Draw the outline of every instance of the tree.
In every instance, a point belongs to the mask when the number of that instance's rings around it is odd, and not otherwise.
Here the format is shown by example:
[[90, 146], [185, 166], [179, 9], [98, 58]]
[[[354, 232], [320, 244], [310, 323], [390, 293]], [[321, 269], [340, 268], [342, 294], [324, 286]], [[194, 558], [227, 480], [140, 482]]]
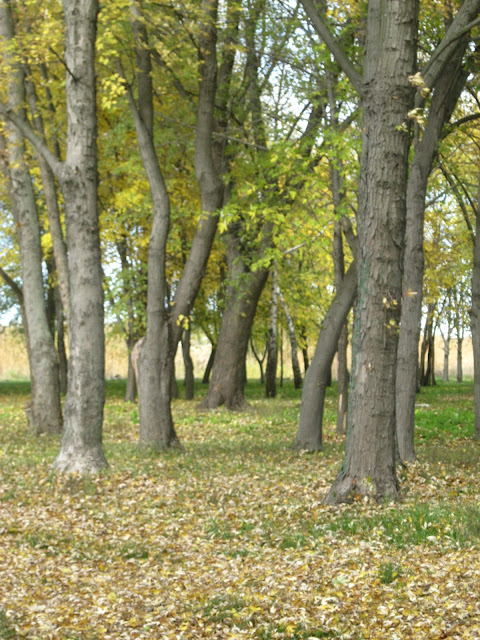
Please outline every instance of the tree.
[[[414, 103], [414, 96], [409, 80], [415, 72], [418, 21], [418, 4], [414, 1], [389, 5], [388, 10], [371, 0], [367, 8], [366, 44], [362, 77], [351, 63], [310, 0], [301, 1], [320, 36], [331, 51], [340, 67], [359, 92], [363, 108], [363, 147], [359, 181], [357, 226], [359, 242], [358, 265], [358, 294], [354, 326], [352, 374], [350, 386], [350, 407], [346, 454], [343, 466], [327, 497], [328, 502], [346, 501], [357, 495], [371, 495], [378, 499], [396, 496], [398, 491], [395, 469], [395, 377], [402, 280], [402, 266], [406, 212], [406, 194], [408, 159], [410, 141], [406, 124]], [[429, 61], [433, 85], [451, 53], [456, 49], [458, 36], [476, 15], [479, 3], [466, 1], [446, 37]]]
[[325, 394], [338, 341], [348, 315], [351, 309], [357, 294], [357, 280], [356, 263], [352, 262], [328, 310], [322, 325], [314, 355], [305, 376], [298, 428], [294, 444], [295, 448], [311, 451], [321, 450], [323, 446], [323, 415]]
[[[407, 208], [403, 280], [399, 343], [398, 350], [396, 394], [396, 428], [399, 458], [404, 461], [415, 460], [414, 435], [415, 394], [417, 386], [418, 347], [421, 319], [424, 263], [423, 252], [423, 235], [425, 204], [428, 180], [444, 126], [449, 120], [465, 83], [468, 74], [462, 63], [468, 39], [464, 37], [457, 43], [457, 47], [437, 79], [424, 130], [420, 138], [420, 126], [417, 121], [414, 149], [415, 154], [411, 165], [407, 187]], [[427, 72], [427, 77], [420, 81], [420, 93], [427, 88], [426, 82], [431, 84], [431, 80]]]
[[[9, 161], [2, 161], [8, 177], [11, 207], [13, 212], [20, 251], [22, 270], [22, 298], [23, 320], [26, 334], [31, 380], [31, 403], [28, 410], [29, 426], [33, 433], [60, 433], [62, 429], [62, 416], [60, 402], [58, 362], [46, 315], [42, 266], [42, 253], [40, 239], [40, 226], [31, 176], [26, 161], [26, 152], [23, 137], [16, 127], [8, 120], [5, 125], [6, 144], [2, 141], [2, 146]], [[22, 66], [13, 54], [14, 32], [13, 18], [10, 4], [3, 1], [0, 5], [0, 37], [3, 47], [9, 80], [8, 89], [7, 108], [13, 111], [23, 111], [25, 96], [25, 78]]]
[[102, 275], [98, 226], [97, 193], [96, 103], [95, 76], [95, 50], [98, 4], [96, 0], [70, 1], [64, 0], [63, 4], [65, 27], [65, 54], [64, 61], [66, 72], [65, 90], [67, 113], [67, 148], [65, 161], [61, 162], [35, 133], [24, 118], [4, 105], [0, 107], [4, 116], [13, 122], [49, 164], [61, 187], [65, 203], [68, 253], [69, 253], [70, 309], [69, 345], [70, 349], [68, 385], [64, 413], [64, 428], [60, 452], [53, 466], [61, 472], [95, 473], [107, 465], [102, 450], [102, 431], [104, 396], [104, 343]]

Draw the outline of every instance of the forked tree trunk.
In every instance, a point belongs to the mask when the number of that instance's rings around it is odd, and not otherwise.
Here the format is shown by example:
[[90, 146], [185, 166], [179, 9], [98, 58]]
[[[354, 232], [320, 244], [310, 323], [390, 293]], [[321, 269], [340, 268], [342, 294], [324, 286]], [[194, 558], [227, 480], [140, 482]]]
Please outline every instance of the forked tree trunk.
[[137, 105], [130, 87], [126, 90], [136, 130], [138, 144], [151, 193], [153, 218], [149, 241], [148, 257], [147, 326], [145, 339], [132, 355], [132, 359], [136, 362], [138, 374], [137, 380], [139, 404], [139, 448], [157, 451], [171, 447], [178, 443], [171, 412], [171, 386], [173, 375], [173, 359], [175, 351], [165, 308], [167, 293], [165, 269], [166, 251], [170, 220], [170, 200], [156, 154], [153, 137], [153, 95], [150, 53], [145, 25], [140, 16], [136, 3], [132, 3], [132, 25], [136, 40], [136, 61], [139, 98]]
[[391, 3], [388, 9], [373, 1], [368, 4], [366, 53], [362, 91], [363, 121], [363, 144], [359, 184], [358, 241], [358, 294], [354, 326], [352, 371], [346, 457], [343, 466], [326, 499], [328, 503], [348, 501], [357, 495], [367, 495], [375, 498], [396, 497], [398, 490], [395, 468], [395, 375], [400, 301], [401, 297], [402, 252], [405, 223], [405, 200], [409, 143], [409, 135], [402, 130], [413, 101], [413, 93], [407, 77], [414, 73], [417, 35], [417, 2], [411, 0], [400, 3]]
[[[60, 433], [62, 429], [62, 417], [60, 400], [58, 364], [52, 335], [50, 331], [45, 306], [42, 267], [42, 254], [40, 240], [40, 226], [38, 218], [32, 179], [25, 160], [25, 147], [22, 135], [14, 125], [7, 121], [5, 125], [5, 134], [7, 138], [7, 155], [9, 192], [20, 251], [21, 264], [24, 319], [28, 328], [26, 332], [31, 382], [31, 400], [28, 414], [30, 430], [37, 434], [44, 433]], [[23, 109], [25, 96], [23, 68], [12, 61], [13, 66], [7, 89], [7, 97], [8, 107], [14, 111]], [[14, 38], [13, 21], [9, 4], [0, 2], [0, 40], [6, 43]], [[10, 50], [7, 43], [5, 51]]]
[[228, 287], [211, 380], [207, 394], [199, 408], [212, 409], [224, 404], [228, 408], [234, 410], [244, 409], [247, 405], [244, 395], [244, 388], [246, 377], [246, 358], [248, 343], [257, 305], [268, 276], [268, 270], [263, 268], [250, 273], [241, 258], [240, 241], [234, 232], [229, 232], [227, 240], [228, 271], [232, 282]]
[[397, 361], [396, 406], [396, 429], [399, 459], [405, 462], [415, 460], [414, 433], [415, 409], [415, 397], [418, 385], [418, 350], [421, 328], [424, 260], [423, 251], [423, 233], [426, 191], [433, 161], [437, 152], [438, 142], [445, 123], [449, 120], [466, 79], [465, 73], [460, 66], [465, 46], [460, 46], [456, 53], [452, 56], [439, 79], [432, 101], [426, 125], [421, 140], [417, 143], [407, 184], [407, 209], [401, 315], [401, 320]]
[[357, 290], [357, 279], [356, 264], [352, 263], [341, 285], [337, 291], [323, 322], [315, 352], [305, 377], [302, 396], [299, 423], [294, 445], [295, 448], [311, 451], [321, 450], [323, 445], [323, 415], [325, 394], [328, 383], [329, 374], [339, 338], [349, 312], [354, 302]]
[[263, 355], [261, 356], [257, 353], [252, 337], [250, 339], [250, 346], [253, 354], [259, 366], [260, 374], [260, 383], [261, 385], [265, 384], [265, 376], [263, 367], [263, 363], [266, 357], [267, 353], [267, 344], [265, 344]]

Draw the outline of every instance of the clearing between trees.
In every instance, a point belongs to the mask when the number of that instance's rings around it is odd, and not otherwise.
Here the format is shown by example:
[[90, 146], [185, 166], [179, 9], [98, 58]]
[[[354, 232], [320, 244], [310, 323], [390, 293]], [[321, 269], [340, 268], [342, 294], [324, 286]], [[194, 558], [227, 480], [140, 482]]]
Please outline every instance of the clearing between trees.
[[343, 455], [343, 439], [335, 434], [335, 387], [327, 392], [324, 452], [302, 455], [291, 448], [297, 426], [301, 392], [284, 385], [275, 401], [265, 399], [258, 382], [247, 385], [248, 413], [230, 413], [224, 409], [203, 413], [195, 412], [196, 403], [174, 400], [173, 413], [184, 448], [152, 457], [138, 453], [138, 411], [136, 405], [123, 402], [124, 381], [109, 381], [106, 388], [104, 447], [111, 468], [94, 477], [66, 476], [51, 471], [59, 446], [58, 436], [30, 436], [23, 408], [30, 392], [27, 383], [0, 383], [0, 576], [0, 639], [77, 640], [157, 638], [213, 639], [254, 638], [259, 640], [324, 638], [356, 640], [474, 638], [480, 629], [480, 604], [478, 596], [480, 525], [480, 443], [474, 442], [473, 383], [439, 383], [436, 388], [423, 389], [417, 399], [416, 438], [419, 461], [399, 470], [401, 499], [398, 503], [378, 505], [367, 500], [348, 505], [326, 506], [321, 503], [339, 469]]

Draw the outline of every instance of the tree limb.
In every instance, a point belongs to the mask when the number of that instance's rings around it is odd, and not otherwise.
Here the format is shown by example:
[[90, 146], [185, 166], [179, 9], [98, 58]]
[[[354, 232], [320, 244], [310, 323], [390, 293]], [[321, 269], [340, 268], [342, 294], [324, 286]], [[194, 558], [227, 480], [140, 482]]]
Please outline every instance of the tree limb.
[[331, 33], [329, 28], [315, 6], [313, 0], [300, 0], [306, 13], [310, 20], [316, 32], [323, 41], [335, 59], [340, 68], [350, 80], [353, 86], [362, 98], [364, 90], [364, 85], [362, 75], [356, 71], [347, 55], [336, 39]]

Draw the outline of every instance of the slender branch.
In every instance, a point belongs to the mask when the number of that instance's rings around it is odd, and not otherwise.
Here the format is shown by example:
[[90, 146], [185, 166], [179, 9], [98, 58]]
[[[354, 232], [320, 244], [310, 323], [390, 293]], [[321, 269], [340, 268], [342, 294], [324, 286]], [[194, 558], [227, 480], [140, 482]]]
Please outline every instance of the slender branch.
[[0, 265], [0, 275], [8, 286], [10, 287], [18, 299], [20, 306], [24, 305], [23, 304], [23, 293], [22, 289], [9, 275]]
[[447, 169], [447, 168], [441, 161], [439, 165], [442, 172], [453, 192], [462, 212], [473, 245], [475, 245], [475, 232], [472, 224], [469, 218], [468, 212], [459, 190], [459, 185], [462, 190], [470, 205], [475, 214], [477, 213], [475, 204], [461, 182], [455, 174]]
[[422, 73], [425, 83], [429, 88], [433, 88], [445, 65], [451, 59], [452, 50], [457, 45], [457, 41], [468, 33], [476, 25], [480, 23], [480, 17], [477, 15], [480, 10], [480, 0], [465, 0], [441, 42], [431, 56]]
[[56, 177], [61, 183], [64, 172], [64, 165], [48, 147], [44, 141], [35, 133], [30, 124], [26, 119], [19, 116], [16, 112], [9, 108], [2, 102], [0, 102], [0, 114], [4, 119], [8, 120], [15, 125], [20, 132], [32, 145], [45, 160]]
[[336, 39], [331, 33], [329, 28], [315, 6], [313, 0], [300, 0], [307, 15], [316, 31], [334, 57], [341, 70], [345, 73], [361, 97], [363, 96], [364, 88], [363, 77], [356, 71], [347, 55]]
[[77, 83], [78, 79], [69, 68], [65, 61], [64, 57], [60, 56], [50, 45], [49, 50], [61, 63], [65, 68], [67, 72], [72, 78]]

